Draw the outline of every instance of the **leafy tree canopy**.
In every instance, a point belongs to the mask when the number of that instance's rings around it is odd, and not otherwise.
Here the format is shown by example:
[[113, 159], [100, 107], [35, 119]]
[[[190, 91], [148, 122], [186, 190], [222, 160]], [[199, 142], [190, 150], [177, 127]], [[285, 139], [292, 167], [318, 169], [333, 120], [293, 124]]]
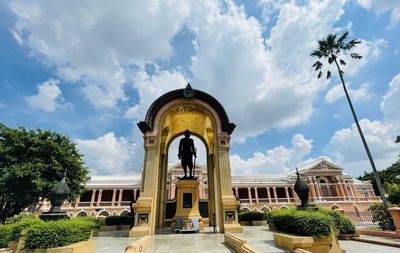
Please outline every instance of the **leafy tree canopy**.
[[21, 127], [15, 129], [9, 128], [0, 123], [0, 223], [4, 222], [6, 218], [19, 213], [26, 208], [30, 206], [35, 205], [43, 198], [47, 197], [50, 189], [65, 175], [67, 183], [71, 191], [68, 200], [74, 200], [84, 189], [84, 183], [89, 179], [88, 174], [88, 170], [84, 165], [81, 154], [76, 147], [67, 136], [47, 130], [43, 130], [38, 128], [29, 129]]
[[[400, 160], [399, 160], [386, 169], [378, 172], [380, 178], [384, 186], [386, 193], [389, 194], [389, 198], [393, 204], [400, 204], [393, 202], [391, 195], [393, 197], [396, 193], [396, 189], [400, 189]], [[370, 180], [373, 186], [375, 193], [375, 194], [379, 195], [379, 192], [377, 188], [375, 179], [373, 173], [370, 173], [364, 172], [364, 175], [359, 177], [360, 180]]]

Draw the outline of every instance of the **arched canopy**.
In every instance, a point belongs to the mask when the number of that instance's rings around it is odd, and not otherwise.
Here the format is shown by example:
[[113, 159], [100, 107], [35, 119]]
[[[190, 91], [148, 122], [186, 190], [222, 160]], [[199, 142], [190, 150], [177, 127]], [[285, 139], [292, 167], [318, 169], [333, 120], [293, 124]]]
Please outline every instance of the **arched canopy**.
[[216, 99], [210, 95], [204, 92], [199, 90], [195, 90], [191, 88], [189, 83], [185, 89], [179, 89], [171, 91], [163, 95], [153, 102], [149, 109], [147, 113], [144, 121], [139, 121], [138, 126], [143, 134], [148, 131], [152, 131], [154, 127], [154, 122], [157, 115], [160, 110], [167, 104], [175, 100], [180, 99], [197, 99], [204, 102], [212, 107], [218, 115], [219, 119], [220, 119], [222, 131], [226, 132], [229, 134], [231, 134], [236, 126], [234, 123], [229, 122], [229, 119], [224, 109], [220, 103]]

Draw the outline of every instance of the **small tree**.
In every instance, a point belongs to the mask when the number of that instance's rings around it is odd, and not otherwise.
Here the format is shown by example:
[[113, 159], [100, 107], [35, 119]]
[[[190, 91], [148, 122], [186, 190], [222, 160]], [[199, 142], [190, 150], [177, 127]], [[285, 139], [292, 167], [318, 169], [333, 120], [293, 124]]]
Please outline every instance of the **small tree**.
[[67, 182], [71, 190], [69, 198], [70, 201], [74, 200], [83, 190], [83, 185], [88, 179], [88, 171], [76, 146], [67, 136], [47, 130], [42, 130], [38, 128], [32, 129], [28, 129], [21, 127], [14, 129], [9, 128], [0, 123], [0, 223], [4, 222], [5, 219], [19, 213], [28, 207], [37, 205], [41, 199], [46, 198], [49, 191], [65, 174]]
[[[324, 39], [318, 41], [318, 49], [314, 50], [310, 55], [310, 56], [319, 58], [313, 65], [313, 66], [318, 73], [318, 78], [321, 78], [323, 75], [322, 69], [323, 63], [319, 60], [327, 60], [329, 64], [334, 63], [337, 69], [345, 94], [353, 116], [355, 122], [363, 144], [369, 159], [376, 181], [379, 190], [380, 196], [386, 209], [388, 206], [384, 191], [377, 172], [374, 161], [367, 143], [359, 123], [355, 110], [353, 106], [344, 81], [344, 72], [341, 70], [340, 65], [344, 66], [346, 63], [343, 59], [339, 58], [343, 52], [344, 53], [356, 47], [361, 41], [354, 39], [348, 42], [345, 42], [349, 34], [347, 31], [337, 39], [337, 34], [330, 34]], [[350, 53], [350, 57], [354, 59], [360, 59], [363, 57], [356, 53]], [[328, 80], [331, 76], [331, 72], [328, 70], [326, 73], [326, 77]]]

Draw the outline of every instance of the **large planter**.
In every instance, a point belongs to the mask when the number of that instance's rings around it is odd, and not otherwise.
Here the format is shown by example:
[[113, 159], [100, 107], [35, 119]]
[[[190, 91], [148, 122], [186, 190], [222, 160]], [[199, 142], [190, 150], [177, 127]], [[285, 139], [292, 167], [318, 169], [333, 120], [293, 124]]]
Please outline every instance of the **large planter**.
[[390, 213], [393, 219], [396, 229], [395, 233], [398, 234], [400, 234], [400, 207], [392, 207], [387, 209]]
[[344, 253], [345, 251], [340, 248], [337, 238], [333, 235], [325, 237], [298, 236], [297, 235], [282, 233], [274, 233], [274, 241], [276, 246], [292, 251], [299, 248], [310, 252], [317, 253]]
[[251, 221], [250, 225], [251, 224], [253, 226], [263, 226], [267, 225], [267, 221], [265, 220], [261, 220], [259, 221]]
[[251, 226], [251, 221], [241, 221], [239, 222], [241, 226]]

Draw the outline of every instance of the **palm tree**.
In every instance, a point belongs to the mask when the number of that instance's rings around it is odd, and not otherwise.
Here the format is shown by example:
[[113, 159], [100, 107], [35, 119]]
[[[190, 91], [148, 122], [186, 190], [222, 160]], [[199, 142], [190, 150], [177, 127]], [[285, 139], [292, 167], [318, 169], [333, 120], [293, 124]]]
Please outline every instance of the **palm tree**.
[[[349, 105], [355, 122], [363, 144], [368, 156], [374, 175], [384, 207], [387, 209], [388, 205], [382, 185], [376, 169], [375, 164], [361, 128], [345, 84], [343, 76], [344, 74], [340, 67], [346, 65], [346, 63], [343, 59], [339, 58], [341, 55], [351, 51], [354, 47], [362, 41], [354, 39], [348, 42], [345, 41], [350, 33], [346, 31], [344, 34], [337, 39], [337, 34], [330, 34], [324, 39], [318, 41], [318, 49], [316, 49], [309, 55], [319, 59], [312, 65], [318, 73], [318, 78], [321, 78], [323, 75], [322, 69], [323, 64], [320, 60], [327, 60], [329, 64], [335, 64]], [[360, 59], [363, 57], [356, 53], [350, 53], [350, 57], [354, 59]], [[326, 77], [328, 80], [331, 76], [331, 72], [328, 70], [326, 73]]]

